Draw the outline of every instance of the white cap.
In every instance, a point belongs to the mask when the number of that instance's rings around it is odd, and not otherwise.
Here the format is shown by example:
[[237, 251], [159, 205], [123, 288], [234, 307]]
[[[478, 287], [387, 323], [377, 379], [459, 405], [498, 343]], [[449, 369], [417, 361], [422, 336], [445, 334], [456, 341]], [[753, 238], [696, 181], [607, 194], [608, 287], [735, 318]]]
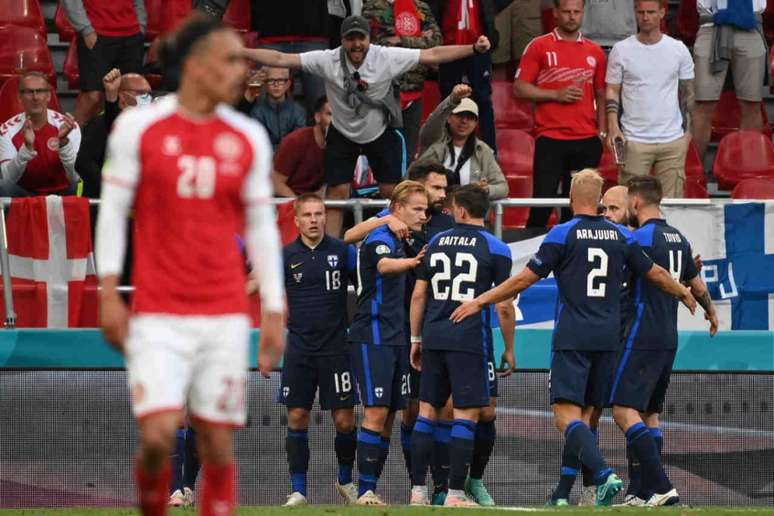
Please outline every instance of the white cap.
[[468, 98], [462, 98], [458, 106], [453, 109], [452, 114], [456, 114], [465, 112], [469, 112], [473, 114], [478, 118], [479, 114], [477, 105], [472, 99]]

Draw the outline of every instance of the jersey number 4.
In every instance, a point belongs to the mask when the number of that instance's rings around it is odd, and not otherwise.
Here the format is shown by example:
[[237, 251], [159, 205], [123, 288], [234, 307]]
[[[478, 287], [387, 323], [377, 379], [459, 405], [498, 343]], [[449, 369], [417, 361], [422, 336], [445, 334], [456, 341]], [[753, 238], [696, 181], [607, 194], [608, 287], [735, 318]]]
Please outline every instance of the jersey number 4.
[[206, 199], [212, 198], [215, 190], [216, 170], [216, 163], [214, 158], [210, 156], [203, 156], [199, 157], [188, 155], [183, 155], [178, 158], [177, 165], [180, 173], [177, 182], [177, 193], [180, 198], [189, 199], [193, 198]]
[[475, 292], [474, 288], [468, 288], [463, 291], [462, 283], [467, 282], [475, 283], [478, 267], [478, 263], [474, 255], [467, 253], [456, 253], [454, 265], [461, 268], [467, 267], [467, 272], [461, 272], [456, 274], [451, 284], [451, 288], [447, 285], [442, 285], [441, 282], [448, 282], [451, 278], [451, 260], [445, 253], [435, 253], [430, 256], [430, 266], [434, 269], [440, 265], [440, 270], [434, 273], [431, 280], [434, 299], [440, 301], [448, 300], [451, 290], [451, 300], [460, 302], [470, 300], [475, 297]]

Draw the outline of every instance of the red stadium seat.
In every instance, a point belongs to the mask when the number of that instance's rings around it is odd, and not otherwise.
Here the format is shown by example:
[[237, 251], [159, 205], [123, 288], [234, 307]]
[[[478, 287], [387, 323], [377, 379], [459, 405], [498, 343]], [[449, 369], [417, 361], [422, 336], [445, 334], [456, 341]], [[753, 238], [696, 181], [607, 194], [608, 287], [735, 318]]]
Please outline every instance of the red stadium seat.
[[[0, 124], [1, 124], [23, 111], [18, 95], [18, 77], [14, 77], [5, 81], [0, 90]], [[57, 111], [61, 111], [61, 109], [58, 98], [54, 87], [52, 91], [51, 99], [49, 103], [49, 108]]]
[[767, 6], [763, 14], [763, 28], [765, 37], [770, 47], [774, 41], [774, 2], [767, 2]]
[[439, 86], [437, 81], [426, 80], [424, 82], [422, 98], [423, 102], [423, 112], [421, 120], [421, 124], [424, 124], [428, 118], [440, 103], [441, 97]]
[[247, 0], [230, 0], [230, 1], [223, 17], [223, 22], [232, 27], [236, 30], [244, 33], [250, 31], [251, 19], [251, 13], [250, 2]]
[[603, 146], [603, 153], [598, 166], [597, 170], [604, 180], [603, 191], [605, 191], [611, 187], [618, 184], [618, 168], [614, 161], [613, 155], [605, 143]]
[[774, 144], [770, 138], [756, 131], [741, 131], [727, 135], [722, 139], [718, 148], [713, 167], [713, 173], [721, 189], [730, 190], [739, 182], [745, 179], [763, 177], [774, 178]]
[[686, 157], [685, 170], [684, 198], [709, 198], [706, 182], [706, 177], [703, 164], [698, 154], [698, 151], [693, 140], [691, 138]]
[[59, 37], [59, 42], [71, 42], [76, 35], [75, 31], [65, 14], [64, 10], [61, 3], [58, 3], [55, 15], [55, 24]]
[[734, 188], [731, 195], [735, 199], [769, 199], [774, 200], [774, 178], [754, 178], [744, 180], [738, 183]]
[[80, 89], [79, 78], [79, 64], [78, 60], [76, 39], [73, 36], [63, 65], [63, 73], [68, 83], [68, 88], [76, 90]]
[[46, 31], [45, 23], [41, 8], [37, 0], [2, 0], [0, 3], [0, 27], [8, 25], [33, 28], [45, 35]]
[[[530, 134], [522, 130], [505, 128], [497, 130], [498, 159], [509, 186], [509, 197], [518, 198], [528, 198], [532, 196], [532, 187], [534, 148], [534, 140]], [[529, 208], [505, 208], [503, 222], [504, 227], [524, 227], [529, 213]]]
[[37, 29], [30, 27], [9, 26], [0, 27], [0, 84], [24, 71], [39, 71], [48, 75], [51, 83], [55, 83], [55, 74], [51, 57], [47, 44], [46, 36], [42, 35]]
[[534, 129], [534, 120], [533, 109], [531, 104], [518, 99], [513, 96], [513, 83], [508, 81], [492, 81], [492, 99], [495, 116], [495, 123], [496, 129], [518, 129], [530, 132]]
[[696, 0], [681, 0], [679, 4], [676, 23], [677, 33], [678, 37], [689, 47], [693, 46], [696, 38], [699, 27], [699, 18], [697, 8]]
[[[739, 104], [734, 91], [732, 90], [726, 90], [722, 94], [720, 99], [715, 109], [712, 122], [712, 142], [719, 142], [724, 136], [740, 129], [741, 115]], [[764, 134], [771, 136], [772, 132], [768, 119], [765, 105], [762, 101], [760, 105], [763, 123], [763, 127], [759, 130]]]
[[546, 33], [553, 31], [556, 26], [556, 22], [554, 16], [552, 8], [545, 8], [541, 10], [541, 16], [542, 22], [543, 32]]

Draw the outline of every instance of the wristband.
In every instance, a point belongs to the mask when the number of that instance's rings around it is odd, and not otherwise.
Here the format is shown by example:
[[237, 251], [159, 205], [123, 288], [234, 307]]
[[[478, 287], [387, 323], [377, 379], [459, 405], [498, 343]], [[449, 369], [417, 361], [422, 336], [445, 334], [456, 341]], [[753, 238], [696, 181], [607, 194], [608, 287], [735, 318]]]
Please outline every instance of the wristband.
[[420, 336], [411, 336], [410, 339], [410, 343], [414, 344], [416, 343], [418, 344], [422, 342], [422, 337]]

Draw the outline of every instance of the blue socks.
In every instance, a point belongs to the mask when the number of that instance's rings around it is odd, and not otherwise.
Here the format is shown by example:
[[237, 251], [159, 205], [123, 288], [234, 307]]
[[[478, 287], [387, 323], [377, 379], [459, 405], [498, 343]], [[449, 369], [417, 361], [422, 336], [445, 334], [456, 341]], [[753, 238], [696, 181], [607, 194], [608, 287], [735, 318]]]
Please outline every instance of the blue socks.
[[358, 496], [362, 496], [368, 490], [375, 491], [378, 478], [380, 456], [382, 452], [382, 441], [379, 433], [362, 427], [357, 435], [357, 461], [359, 474], [358, 485]]
[[641, 477], [643, 481], [647, 479], [647, 490], [644, 481], [641, 491], [646, 492], [655, 492], [661, 494], [668, 492], [673, 487], [666, 475], [661, 464], [658, 448], [651, 432], [642, 422], [639, 422], [629, 428], [625, 433], [627, 441], [627, 449], [631, 448], [632, 454], [639, 462], [642, 474]]
[[193, 490], [195, 486], [197, 476], [200, 468], [200, 464], [198, 458], [198, 450], [196, 444], [196, 433], [193, 427], [188, 426], [185, 435], [185, 453], [183, 463], [183, 478], [182, 476], [183, 487], [187, 487]]
[[657, 427], [649, 427], [649, 431], [655, 442], [660, 456], [663, 450], [663, 435], [661, 429]]
[[470, 420], [460, 419], [455, 419], [453, 425], [451, 432], [451, 438], [449, 446], [450, 454], [450, 467], [449, 488], [456, 490], [463, 490], [466, 479], [468, 475], [468, 469], [472, 460], [474, 446], [476, 423]]
[[186, 429], [183, 427], [179, 427], [176, 432], [176, 438], [175, 453], [171, 456], [171, 460], [173, 476], [170, 488], [170, 494], [178, 489], [182, 491], [183, 487], [184, 466], [185, 458]]
[[575, 482], [578, 471], [581, 465], [580, 461], [577, 456], [572, 454], [566, 445], [563, 449], [559, 483], [552, 495], [552, 500], [564, 499], [568, 499], [573, 486]]
[[408, 472], [412, 485], [413, 485], [412, 474], [412, 462], [411, 443], [413, 426], [408, 426], [402, 423], [400, 427], [400, 435], [401, 447], [406, 468]]
[[[582, 472], [583, 486], [585, 487], [594, 486], [594, 477], [593, 472], [586, 466], [580, 463], [580, 467]], [[599, 442], [598, 429], [589, 427], [594, 438], [598, 449]]]
[[448, 483], [450, 467], [450, 456], [449, 445], [451, 438], [451, 434], [453, 423], [447, 420], [438, 420], [435, 425], [434, 434], [434, 446], [431, 466], [431, 470], [435, 493], [448, 490]]
[[286, 443], [287, 456], [291, 481], [292, 492], [298, 492], [305, 496], [307, 495], [307, 488], [306, 483], [309, 458], [308, 433], [307, 429], [295, 430], [288, 428]]
[[564, 433], [567, 450], [570, 453], [578, 457], [582, 464], [588, 467], [593, 475], [594, 485], [602, 485], [606, 480], [607, 476], [613, 472], [612, 468], [608, 467], [598, 448], [595, 436], [586, 424], [579, 420], [575, 420], [567, 426]]
[[353, 469], [357, 445], [356, 433], [354, 430], [348, 433], [337, 432], [334, 444], [339, 467], [338, 468], [338, 484], [343, 485], [351, 483], [353, 478]]
[[380, 450], [378, 466], [377, 473], [377, 479], [380, 478], [385, 464], [389, 453], [390, 443], [390, 438], [386, 438], [382, 436], [380, 439]]
[[496, 430], [495, 419], [488, 421], [479, 421], [476, 427], [475, 435], [473, 456], [470, 468], [470, 479], [481, 480], [492, 453], [496, 438]]
[[427, 469], [433, 456], [435, 442], [434, 437], [436, 426], [436, 422], [419, 415], [415, 423], [411, 437], [411, 446], [412, 466], [411, 477], [412, 485], [422, 486], [426, 485], [426, 479]]

